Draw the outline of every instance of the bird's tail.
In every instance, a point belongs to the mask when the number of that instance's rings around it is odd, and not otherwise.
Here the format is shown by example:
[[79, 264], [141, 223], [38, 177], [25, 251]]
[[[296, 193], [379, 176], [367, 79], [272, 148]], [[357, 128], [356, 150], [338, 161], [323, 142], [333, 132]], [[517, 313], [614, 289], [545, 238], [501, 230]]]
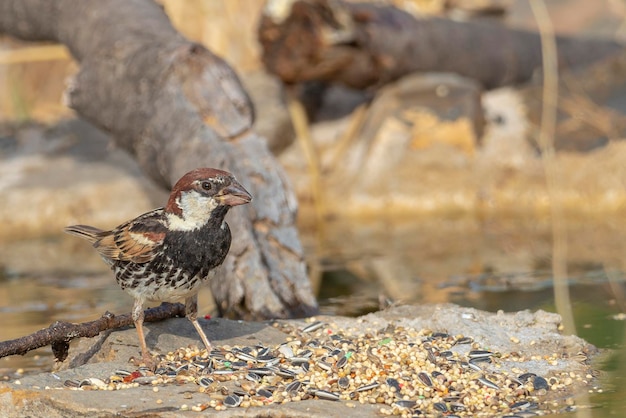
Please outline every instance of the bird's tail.
[[72, 225], [64, 228], [64, 232], [87, 240], [92, 243], [94, 243], [100, 239], [101, 235], [104, 231], [95, 227], [86, 225]]

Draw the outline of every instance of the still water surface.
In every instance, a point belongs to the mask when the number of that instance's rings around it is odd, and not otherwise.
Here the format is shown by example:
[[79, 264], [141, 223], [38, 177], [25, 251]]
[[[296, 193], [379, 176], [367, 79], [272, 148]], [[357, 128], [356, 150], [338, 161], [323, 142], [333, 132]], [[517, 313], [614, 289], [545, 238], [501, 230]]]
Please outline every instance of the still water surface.
[[[317, 285], [322, 313], [354, 316], [373, 311], [389, 303], [435, 303], [448, 302], [494, 312], [500, 310], [509, 312], [525, 309], [555, 311], [550, 265], [551, 244], [549, 224], [535, 219], [479, 219], [450, 218], [414, 220], [410, 223], [386, 222], [363, 222], [357, 227], [348, 223], [338, 222], [325, 226], [322, 234], [303, 234], [310, 265], [320, 268]], [[570, 296], [578, 335], [606, 351], [598, 362], [600, 390], [579, 401], [588, 407], [559, 417], [626, 417], [626, 343], [626, 272], [625, 263], [626, 231], [621, 228], [622, 218], [569, 222], [567, 260]], [[100, 267], [98, 257], [87, 247], [85, 253], [68, 254], [71, 260], [46, 261], [42, 268], [33, 258], [31, 271], [24, 262], [13, 264], [3, 260], [4, 273], [0, 277], [0, 340], [16, 338], [46, 327], [56, 320], [80, 322], [96, 319], [107, 310], [119, 314], [131, 311], [132, 299], [118, 288], [106, 267]], [[25, 373], [51, 369], [53, 359], [49, 349], [45, 348], [25, 355], [0, 359], [0, 376], [15, 376], [16, 369], [23, 369]], [[56, 248], [68, 249], [65, 237], [31, 244], [37, 253], [54, 253]], [[208, 290], [200, 294], [200, 309], [202, 314], [210, 313], [212, 301]], [[32, 246], [24, 244], [24, 257], [34, 253], [25, 250]], [[90, 266], [81, 272], [81, 265]]]

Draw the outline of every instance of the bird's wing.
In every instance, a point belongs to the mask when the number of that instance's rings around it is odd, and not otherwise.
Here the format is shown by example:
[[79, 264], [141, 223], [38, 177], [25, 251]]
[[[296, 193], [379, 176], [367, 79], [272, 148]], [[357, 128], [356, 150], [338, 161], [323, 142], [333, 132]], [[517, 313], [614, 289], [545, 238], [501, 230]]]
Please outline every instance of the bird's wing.
[[144, 214], [119, 226], [111, 231], [101, 233], [99, 239], [94, 243], [94, 247], [98, 250], [103, 257], [117, 261], [131, 261], [137, 263], [144, 263], [152, 260], [155, 254], [155, 250], [163, 244], [167, 229], [162, 208]]

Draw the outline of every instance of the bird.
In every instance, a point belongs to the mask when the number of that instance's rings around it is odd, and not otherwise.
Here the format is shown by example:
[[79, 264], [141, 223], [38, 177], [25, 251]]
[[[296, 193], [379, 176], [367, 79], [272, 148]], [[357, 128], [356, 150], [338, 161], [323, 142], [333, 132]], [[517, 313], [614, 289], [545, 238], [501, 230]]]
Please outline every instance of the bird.
[[166, 205], [143, 214], [110, 230], [103, 230], [89, 225], [76, 225], [65, 227], [64, 232], [88, 240], [114, 272], [117, 283], [134, 298], [132, 318], [138, 334], [143, 363], [153, 365], [152, 358], [147, 348], [143, 329], [144, 303], [149, 301], [174, 302], [184, 300], [186, 317], [190, 320], [208, 351], [212, 350], [211, 343], [197, 321], [197, 295], [200, 287], [213, 277], [217, 267], [223, 263], [231, 245], [231, 231], [224, 218], [231, 207], [252, 202], [252, 196], [236, 179], [231, 173], [213, 168], [198, 168], [185, 174], [174, 185]]

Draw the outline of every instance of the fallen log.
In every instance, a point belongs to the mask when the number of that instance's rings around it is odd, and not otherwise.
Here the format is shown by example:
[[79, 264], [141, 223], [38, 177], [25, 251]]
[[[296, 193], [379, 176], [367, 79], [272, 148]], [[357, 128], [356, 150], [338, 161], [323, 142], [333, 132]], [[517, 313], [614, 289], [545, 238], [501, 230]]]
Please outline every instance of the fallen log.
[[[259, 28], [259, 39], [263, 48], [262, 59], [267, 69], [289, 85], [314, 80], [340, 84], [359, 89], [380, 86], [413, 72], [451, 72], [474, 79], [487, 88], [528, 82], [542, 64], [540, 34], [519, 30], [514, 30], [498, 24], [481, 21], [460, 21], [431, 17], [419, 19], [404, 11], [392, 6], [382, 6], [372, 3], [356, 3], [339, 0], [298, 0], [286, 3], [288, 8], [266, 7]], [[610, 40], [580, 39], [558, 36], [557, 40], [560, 71], [590, 64], [622, 50], [625, 46]]]
[[0, 32], [25, 40], [60, 42], [67, 46], [80, 65], [80, 70], [71, 80], [66, 92], [66, 102], [84, 118], [112, 134], [115, 143], [132, 154], [147, 175], [168, 188], [184, 173], [196, 167], [213, 166], [232, 171], [254, 196], [254, 201], [247, 210], [233, 211], [229, 220], [234, 239], [224, 267], [210, 284], [220, 312], [226, 316], [253, 319], [306, 316], [317, 312], [317, 304], [307, 277], [301, 245], [295, 225], [297, 203], [281, 168], [269, 151], [265, 139], [251, 131], [254, 118], [253, 108], [234, 71], [221, 59], [202, 46], [186, 39], [174, 29], [161, 7], [151, 0], [113, 0], [104, 2], [97, 0], [0, 0]]

